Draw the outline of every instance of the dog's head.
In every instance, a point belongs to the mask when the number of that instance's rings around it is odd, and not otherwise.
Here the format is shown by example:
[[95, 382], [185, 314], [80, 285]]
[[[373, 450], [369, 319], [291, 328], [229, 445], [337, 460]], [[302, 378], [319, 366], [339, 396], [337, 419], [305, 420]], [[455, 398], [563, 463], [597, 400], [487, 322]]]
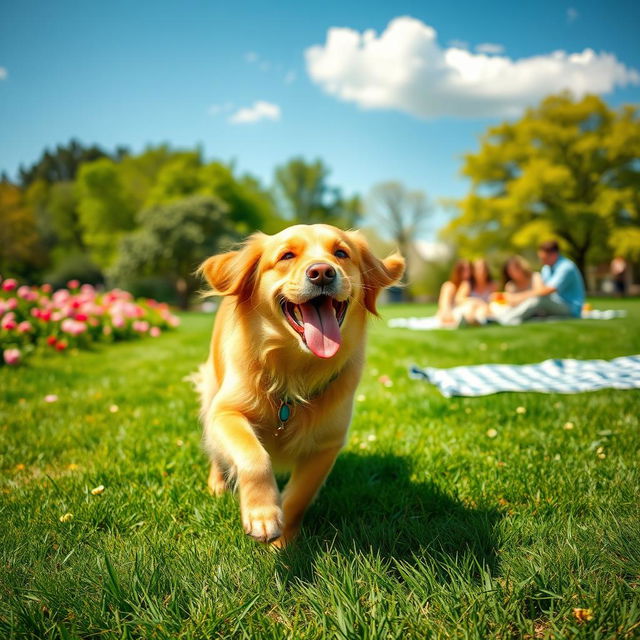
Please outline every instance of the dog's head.
[[218, 295], [236, 296], [240, 304], [265, 316], [268, 321], [297, 341], [301, 347], [321, 358], [331, 358], [339, 351], [342, 341], [343, 323], [349, 323], [351, 317], [369, 312], [376, 315], [376, 300], [380, 291], [400, 279], [404, 271], [404, 260], [399, 254], [394, 254], [381, 261], [372, 254], [363, 235], [356, 231], [346, 232], [328, 225], [295, 225], [273, 236], [258, 233], [249, 237], [242, 249], [212, 257], [205, 261], [200, 269]]

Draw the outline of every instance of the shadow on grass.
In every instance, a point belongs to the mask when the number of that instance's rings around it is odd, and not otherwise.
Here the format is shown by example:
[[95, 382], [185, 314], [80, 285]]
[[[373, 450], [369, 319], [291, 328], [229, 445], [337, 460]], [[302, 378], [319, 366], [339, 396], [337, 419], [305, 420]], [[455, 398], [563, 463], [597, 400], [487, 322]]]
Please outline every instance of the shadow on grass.
[[392, 454], [363, 454], [345, 453], [340, 455], [332, 472], [316, 503], [308, 510], [299, 540], [281, 554], [281, 569], [287, 577], [313, 581], [314, 566], [317, 556], [328, 551], [347, 556], [357, 553], [378, 555], [383, 561], [399, 561], [413, 563], [428, 558], [447, 565], [456, 565], [461, 558], [494, 571], [497, 561], [494, 531], [501, 515], [497, 509], [471, 507], [453, 495], [445, 492], [431, 481], [422, 482], [414, 477], [411, 459]]

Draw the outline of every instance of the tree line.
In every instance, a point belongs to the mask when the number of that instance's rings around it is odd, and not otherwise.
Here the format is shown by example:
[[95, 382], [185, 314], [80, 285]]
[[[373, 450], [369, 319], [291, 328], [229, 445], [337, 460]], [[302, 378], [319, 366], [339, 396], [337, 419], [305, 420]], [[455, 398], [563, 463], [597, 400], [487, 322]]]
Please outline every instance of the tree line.
[[309, 162], [296, 157], [276, 169], [273, 189], [267, 189], [251, 175], [239, 175], [232, 164], [204, 160], [200, 150], [175, 150], [166, 145], [150, 147], [137, 155], [122, 147], [110, 153], [97, 146], [85, 146], [74, 140], [45, 153], [29, 168], [20, 167], [18, 180], [12, 183], [5, 174], [0, 182], [0, 273], [30, 281], [47, 280], [59, 286], [73, 277], [98, 284], [106, 279], [112, 284], [133, 288], [138, 294], [173, 298], [184, 306], [198, 285], [192, 273], [205, 257], [225, 249], [255, 230], [274, 233], [290, 224], [323, 222], [345, 227], [356, 226], [362, 211], [359, 197], [345, 197], [340, 189], [330, 184], [328, 167], [320, 160]]
[[[392, 181], [376, 184], [366, 197], [345, 196], [341, 188], [331, 184], [329, 167], [321, 160], [291, 159], [275, 169], [273, 183], [269, 189], [251, 175], [239, 174], [232, 163], [205, 160], [200, 150], [177, 150], [165, 145], [151, 146], [136, 155], [123, 146], [111, 151], [74, 141], [45, 152], [31, 167], [21, 167], [15, 182], [4, 175], [0, 181], [0, 274], [34, 282], [46, 280], [58, 286], [73, 278], [127, 287], [136, 293], [186, 303], [198, 285], [192, 274], [197, 264], [207, 256], [224, 249], [257, 229], [271, 234], [293, 223], [327, 223], [346, 228], [369, 224], [372, 235], [388, 239], [413, 261], [415, 240], [425, 228], [433, 208], [425, 193]], [[530, 253], [541, 240], [556, 238], [581, 270], [620, 255], [637, 263], [640, 258], [640, 120], [637, 107], [628, 105], [613, 110], [596, 95], [577, 100], [566, 94], [550, 96], [516, 120], [490, 127], [482, 137], [478, 151], [464, 155], [461, 173], [471, 182], [468, 196], [448, 203], [452, 217], [439, 236], [466, 257], [485, 257], [495, 264], [511, 253]]]

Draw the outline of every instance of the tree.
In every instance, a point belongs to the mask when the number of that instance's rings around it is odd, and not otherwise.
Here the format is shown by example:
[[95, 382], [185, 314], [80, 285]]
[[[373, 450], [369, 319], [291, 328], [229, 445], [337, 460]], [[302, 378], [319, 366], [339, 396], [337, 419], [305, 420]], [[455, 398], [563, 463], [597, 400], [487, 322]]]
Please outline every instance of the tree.
[[292, 159], [284, 165], [276, 168], [274, 191], [289, 219], [302, 224], [326, 223], [344, 227], [353, 227], [361, 214], [361, 204], [357, 196], [347, 200], [344, 199], [339, 188], [329, 186], [327, 182], [330, 170], [320, 159], [307, 163], [301, 156]]
[[[74, 180], [80, 166], [85, 163], [109, 156], [105, 151], [96, 145], [86, 147], [73, 138], [67, 145], [58, 145], [53, 152], [45, 149], [40, 159], [28, 168], [20, 167], [19, 172], [20, 182], [23, 187], [27, 187], [37, 180], [42, 180], [48, 183], [63, 182], [69, 182]], [[128, 153], [125, 148], [120, 147], [115, 151], [114, 158], [119, 159]]]
[[77, 175], [76, 184], [78, 199], [78, 208], [83, 241], [89, 249], [91, 256], [100, 267], [105, 268], [109, 267], [115, 259], [119, 240], [125, 232], [133, 229], [135, 225], [135, 210], [122, 182], [118, 165], [108, 157], [82, 165]]
[[20, 187], [4, 180], [0, 182], [0, 273], [5, 277], [12, 275], [30, 278], [47, 264], [47, 256], [42, 246], [33, 210], [28, 204]]
[[372, 189], [369, 198], [370, 205], [373, 213], [377, 218], [382, 226], [382, 232], [391, 237], [398, 247], [406, 262], [405, 273], [402, 280], [405, 284], [410, 282], [410, 264], [416, 237], [424, 228], [429, 219], [432, 208], [425, 193], [417, 190], [413, 191], [408, 190], [401, 182], [393, 181], [376, 184]]
[[159, 173], [155, 184], [151, 190], [147, 199], [147, 206], [174, 202], [188, 196], [199, 195], [207, 195], [215, 197], [225, 202], [228, 216], [239, 232], [245, 235], [258, 229], [268, 230], [275, 225], [277, 228], [277, 217], [273, 202], [269, 196], [261, 187], [258, 181], [250, 176], [236, 177], [231, 167], [216, 161], [204, 163], [199, 152], [182, 152], [165, 165]]
[[157, 205], [144, 210], [137, 216], [138, 229], [124, 236], [121, 241], [117, 261], [110, 272], [114, 280], [124, 285], [129, 284], [137, 277], [150, 276], [161, 276], [169, 278], [173, 284], [182, 308], [187, 308], [190, 296], [199, 284], [192, 274], [205, 258], [226, 248], [241, 237], [229, 218], [226, 204], [221, 200], [211, 196], [193, 196], [169, 204]]
[[454, 240], [463, 252], [487, 255], [502, 250], [521, 251], [526, 247], [535, 247], [541, 240], [556, 237], [584, 274], [586, 264], [609, 259], [614, 251], [631, 257], [640, 253], [640, 122], [637, 109], [629, 106], [613, 111], [598, 96], [587, 96], [575, 102], [567, 93], [546, 98], [537, 108], [529, 109], [520, 120], [491, 127], [483, 137], [479, 152], [466, 155], [462, 173], [472, 180], [471, 193], [457, 204], [460, 214], [445, 228], [444, 235]]

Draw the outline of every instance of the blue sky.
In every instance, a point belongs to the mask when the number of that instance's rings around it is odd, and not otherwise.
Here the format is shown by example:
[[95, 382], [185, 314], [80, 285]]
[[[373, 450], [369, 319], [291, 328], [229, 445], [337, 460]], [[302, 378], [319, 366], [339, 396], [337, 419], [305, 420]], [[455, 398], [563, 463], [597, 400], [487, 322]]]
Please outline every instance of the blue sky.
[[[200, 145], [207, 157], [235, 161], [238, 167], [270, 183], [274, 167], [292, 156], [322, 157], [332, 169], [331, 181], [350, 192], [366, 193], [378, 180], [399, 179], [411, 187], [425, 190], [434, 199], [462, 196], [469, 186], [459, 176], [462, 154], [476, 148], [478, 135], [489, 125], [516, 114], [539, 95], [565, 81], [602, 93], [611, 105], [640, 101], [640, 2], [437, 3], [433, 2], [351, 2], [293, 3], [184, 1], [38, 2], [5, 2], [0, 7], [0, 169], [14, 175], [19, 164], [35, 161], [44, 148], [76, 138], [110, 148], [122, 143], [137, 151], [150, 143], [168, 142], [177, 147]], [[328, 41], [329, 30], [340, 26], [351, 31], [335, 32]], [[438, 213], [434, 227], [445, 221], [445, 213]], [[573, 59], [587, 48], [594, 53]], [[455, 77], [462, 72], [463, 88]], [[552, 51], [566, 52], [553, 58]]]

